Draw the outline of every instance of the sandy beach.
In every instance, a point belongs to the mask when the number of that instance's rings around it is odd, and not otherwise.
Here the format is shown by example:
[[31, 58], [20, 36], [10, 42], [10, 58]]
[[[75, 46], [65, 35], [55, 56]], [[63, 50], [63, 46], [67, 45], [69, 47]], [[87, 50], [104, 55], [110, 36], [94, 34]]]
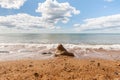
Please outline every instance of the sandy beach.
[[[119, 50], [107, 50], [102, 48], [96, 49], [98, 48], [91, 49], [93, 48], [84, 48], [86, 49], [79, 48], [72, 48], [72, 49], [68, 49], [69, 52], [74, 54], [74, 56], [61, 55], [56, 57], [54, 56], [50, 56], [54, 54], [47, 53], [39, 54], [36, 52], [38, 54], [33, 53], [29, 53], [29, 51], [24, 51], [20, 53], [14, 54], [14, 57], [13, 55], [7, 52], [5, 56], [5, 51], [4, 50], [4, 55], [2, 54], [0, 55], [4, 57], [0, 62], [0, 80], [120, 80], [120, 61]], [[64, 54], [64, 53], [66, 54], [67, 49], [56, 47], [58, 48], [52, 51], [58, 50], [58, 52], [56, 53]], [[6, 46], [6, 48], [10, 48], [13, 51], [21, 49], [21, 46]], [[33, 49], [36, 51], [38, 51], [40, 47], [39, 46], [37, 50], [36, 48], [32, 46], [33, 47], [29, 47], [29, 50]], [[73, 53], [73, 50], [74, 49], [74, 51], [78, 51], [79, 53], [77, 54]], [[11, 55], [13, 56], [11, 58], [10, 54]], [[53, 50], [51, 49], [50, 49], [51, 51]], [[46, 58], [41, 58], [44, 57]], [[2, 50], [1, 52], [3, 52]], [[58, 55], [60, 54], [56, 54]], [[68, 55], [68, 52], [67, 53]], [[29, 56], [26, 56], [27, 55]]]
[[61, 57], [57, 57], [53, 59], [43, 60], [24, 60], [14, 61], [0, 62], [0, 80], [120, 80], [120, 61], [100, 60], [102, 59], [77, 59], [72, 57], [62, 56]]

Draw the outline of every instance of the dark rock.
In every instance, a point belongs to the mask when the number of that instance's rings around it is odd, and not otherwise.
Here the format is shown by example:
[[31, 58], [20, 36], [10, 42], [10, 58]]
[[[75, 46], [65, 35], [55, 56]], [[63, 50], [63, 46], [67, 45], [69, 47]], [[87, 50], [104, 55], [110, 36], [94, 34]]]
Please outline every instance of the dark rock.
[[49, 54], [53, 54], [50, 52], [47, 53], [45, 52], [41, 54], [44, 54], [42, 55]]
[[98, 68], [100, 65], [100, 63], [97, 63]]
[[57, 50], [63, 51], [67, 51], [63, 46], [62, 44], [59, 44], [57, 48]]
[[114, 72], [115, 75], [119, 75], [119, 73], [118, 72]]
[[39, 77], [39, 74], [38, 73], [34, 73], [35, 78], [36, 77]]
[[43, 54], [43, 55], [48, 53], [45, 52], [41, 54]]
[[53, 54], [50, 52], [48, 52], [48, 54]]
[[93, 78], [92, 80], [97, 80], [97, 78]]
[[55, 55], [56, 56], [64, 55], [67, 56], [74, 56], [74, 54], [73, 53], [69, 53], [63, 46], [62, 44], [59, 44], [56, 50]]
[[102, 68], [103, 71], [105, 71], [105, 68]]
[[29, 67], [33, 67], [33, 65], [29, 65]]

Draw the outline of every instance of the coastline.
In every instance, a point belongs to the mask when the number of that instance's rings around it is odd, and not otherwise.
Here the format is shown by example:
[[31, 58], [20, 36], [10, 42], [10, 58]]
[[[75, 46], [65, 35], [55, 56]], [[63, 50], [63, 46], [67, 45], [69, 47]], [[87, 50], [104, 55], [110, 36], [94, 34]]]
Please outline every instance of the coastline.
[[[6, 44], [8, 43], [3, 43], [1, 44], [0, 45], [0, 61], [18, 60], [25, 59], [33, 59], [38, 60], [45, 59], [54, 58], [54, 57], [53, 53], [54, 55], [57, 46], [59, 45], [57, 44], [31, 44], [25, 43], [27, 44], [21, 43], [12, 43]], [[78, 45], [74, 44], [63, 44], [64, 46], [69, 52], [74, 53], [75, 57], [79, 59], [94, 58], [106, 59], [111, 60], [120, 60], [120, 45], [90, 45], [76, 44]], [[50, 53], [48, 54], [43, 54], [45, 53]]]
[[[109, 45], [107, 49], [104, 45], [97, 47], [99, 46], [91, 45], [94, 47], [89, 46], [85, 46], [85, 44], [82, 48], [81, 45], [64, 45], [64, 46], [67, 50], [69, 52], [74, 54], [74, 57], [66, 56], [61, 56], [55, 57], [53, 54], [55, 53], [56, 47], [58, 44], [49, 45], [47, 44], [41, 44], [43, 45], [37, 44], [31, 44], [27, 45], [23, 44], [9, 44], [4, 45], [0, 45], [1, 49], [0, 59], [0, 80], [119, 80], [120, 78], [120, 50], [115, 48], [117, 47], [115, 45], [112, 49]], [[2, 50], [2, 49], [6, 49], [7, 50]]]

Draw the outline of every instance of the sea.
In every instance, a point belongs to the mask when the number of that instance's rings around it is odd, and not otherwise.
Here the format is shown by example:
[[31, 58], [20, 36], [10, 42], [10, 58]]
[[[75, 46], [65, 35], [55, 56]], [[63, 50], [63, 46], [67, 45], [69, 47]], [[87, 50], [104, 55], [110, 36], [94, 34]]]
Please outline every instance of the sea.
[[[56, 33], [52, 33], [48, 34], [48, 33], [43, 34], [39, 33], [10, 33], [8, 34], [0, 34], [0, 61], [9, 60], [29, 59], [44, 59], [53, 58], [54, 54], [56, 50], [56, 48], [59, 44], [63, 44], [64, 47], [70, 52], [74, 53], [74, 55], [78, 58], [86, 58], [90, 57], [106, 59], [115, 59], [120, 60], [120, 34], [106, 33], [102, 34], [98, 33], [77, 33], [79, 34], [73, 33], [62, 33], [60, 34]], [[101, 51], [102, 48], [102, 53]], [[104, 49], [106, 50], [103, 50]]]
[[95, 34], [90, 33], [82, 34], [71, 34], [73, 33], [65, 34], [39, 34], [35, 33], [37, 34], [33, 33], [35, 34], [31, 33], [12, 33], [8, 34], [0, 34], [0, 43], [26, 43], [35, 44], [33, 43], [38, 44], [55, 44], [59, 43], [64, 44], [84, 44], [99, 45], [109, 45], [120, 44], [120, 34], [113, 34], [111, 33], [107, 34], [109, 33], [104, 34], [100, 34], [96, 33], [97, 34], [93, 33]]

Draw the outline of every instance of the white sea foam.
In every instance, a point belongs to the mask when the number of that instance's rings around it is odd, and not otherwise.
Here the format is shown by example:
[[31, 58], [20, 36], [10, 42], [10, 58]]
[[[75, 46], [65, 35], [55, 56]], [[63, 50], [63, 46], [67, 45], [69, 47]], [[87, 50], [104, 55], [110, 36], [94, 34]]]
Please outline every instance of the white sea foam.
[[[119, 50], [120, 48], [120, 44], [106, 45], [96, 45], [82, 44], [64, 44], [63, 43], [64, 47], [69, 48], [80, 48], [84, 49], [85, 48], [97, 49], [101, 48], [106, 49], [112, 50], [110, 49], [114, 50], [112, 49]], [[36, 44], [22, 43], [0, 43], [0, 48], [5, 48], [7, 46], [24, 46], [28, 48], [31, 47], [46, 47], [48, 49], [55, 48], [59, 45], [57, 44]]]
[[[54, 53], [56, 48], [59, 45], [57, 44], [32, 44], [24, 43], [26, 44], [22, 43], [1, 43], [0, 46], [0, 60], [14, 60], [27, 58], [27, 59], [31, 58], [29, 59], [44, 59], [53, 57], [53, 54], [46, 55], [42, 55], [42, 53], [48, 52], [46, 53], [50, 52]], [[119, 44], [109, 45], [95, 45], [79, 44], [63, 44], [66, 49], [71, 52], [74, 53], [77, 58], [86, 58], [90, 57], [97, 58], [110, 59], [114, 58], [112, 59], [119, 59], [120, 61], [120, 46]], [[113, 50], [117, 51], [118, 52], [113, 54], [109, 54], [106, 52], [101, 52], [103, 53], [95, 51], [94, 49], [105, 49], [106, 51]]]

